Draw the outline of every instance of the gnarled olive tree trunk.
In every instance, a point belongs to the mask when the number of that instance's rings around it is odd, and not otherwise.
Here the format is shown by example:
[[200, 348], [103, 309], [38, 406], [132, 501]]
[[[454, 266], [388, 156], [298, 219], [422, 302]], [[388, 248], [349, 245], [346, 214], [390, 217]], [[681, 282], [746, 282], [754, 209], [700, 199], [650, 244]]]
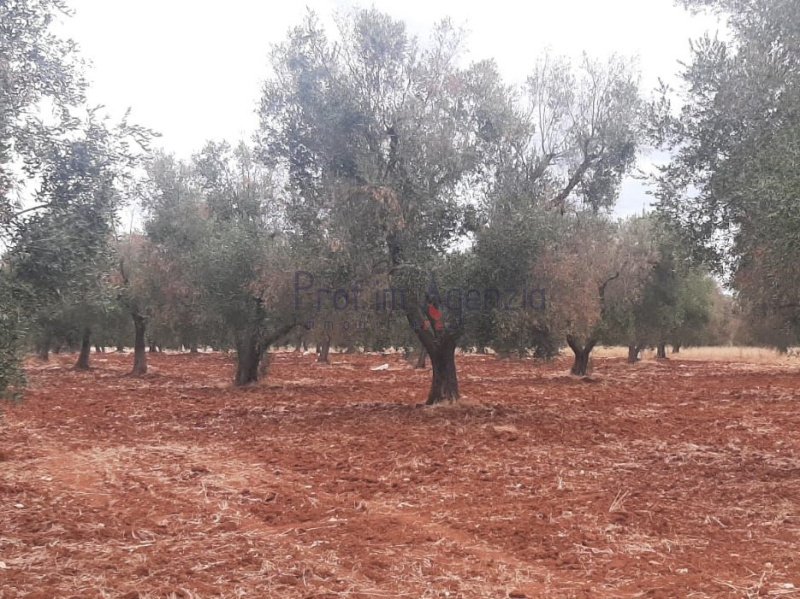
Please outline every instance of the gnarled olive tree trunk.
[[74, 368], [78, 370], [88, 370], [90, 367], [89, 361], [91, 352], [91, 329], [88, 327], [84, 327], [82, 334], [80, 351], [79, 356]]
[[446, 401], [454, 401], [460, 398], [455, 359], [456, 339], [451, 335], [447, 333], [438, 339], [434, 348], [427, 350], [430, 356], [432, 369], [432, 381], [426, 405], [431, 405]]
[[236, 386], [243, 386], [257, 381], [259, 376], [259, 366], [264, 350], [261, 344], [260, 336], [258, 332], [253, 332], [243, 335], [236, 343], [237, 359], [237, 368], [234, 382]]
[[258, 381], [260, 372], [260, 366], [266, 351], [270, 346], [297, 326], [295, 322], [284, 326], [266, 336], [261, 331], [259, 327], [255, 327], [239, 335], [236, 342], [237, 360], [237, 368], [234, 381], [236, 386], [244, 386]]
[[460, 331], [450, 330], [445, 326], [444, 318], [437, 305], [429, 301], [426, 306], [414, 306], [409, 303], [406, 307], [406, 316], [420, 341], [424, 351], [430, 358], [432, 374], [431, 385], [426, 404], [431, 405], [447, 401], [456, 401], [460, 397], [455, 359], [455, 353]]
[[[426, 404], [431, 405], [447, 401], [456, 401], [460, 397], [455, 359], [455, 352], [458, 339], [463, 331], [459, 329], [447, 329], [442, 308], [434, 297], [426, 295], [424, 303], [402, 300], [402, 306], [409, 323], [431, 360], [432, 372], [432, 380]], [[399, 274], [407, 266], [403, 256], [405, 231], [400, 203], [394, 191], [384, 188], [370, 189], [370, 195], [380, 203], [387, 211], [388, 226], [384, 228], [387, 246], [393, 270]], [[398, 287], [407, 289], [409, 285], [405, 284]]]
[[586, 376], [588, 372], [589, 362], [590, 356], [593, 349], [597, 342], [596, 340], [591, 338], [583, 346], [573, 335], [567, 335], [567, 342], [574, 355], [574, 360], [571, 370], [571, 374], [578, 376]]
[[666, 348], [666, 343], [664, 342], [659, 342], [657, 346], [657, 359], [667, 359]]
[[628, 346], [628, 363], [636, 363], [641, 359], [640, 355], [645, 346], [638, 344], [640, 345], [632, 344]]
[[318, 343], [317, 348], [317, 363], [330, 363], [329, 354], [331, 342], [331, 335], [326, 333], [323, 337], [321, 342]]

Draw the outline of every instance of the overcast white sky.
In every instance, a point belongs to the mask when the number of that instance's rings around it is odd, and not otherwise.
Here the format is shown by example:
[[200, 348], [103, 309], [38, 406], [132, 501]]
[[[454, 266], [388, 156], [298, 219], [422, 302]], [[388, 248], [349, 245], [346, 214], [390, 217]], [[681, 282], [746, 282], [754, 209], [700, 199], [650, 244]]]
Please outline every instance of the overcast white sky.
[[[343, 0], [309, 0], [305, 2], [230, 0], [224, 2], [196, 0], [69, 0], [75, 16], [65, 21], [62, 29], [80, 45], [82, 55], [92, 63], [90, 74], [90, 102], [107, 106], [111, 115], [119, 115], [130, 106], [134, 121], [162, 132], [161, 145], [179, 155], [188, 156], [208, 139], [249, 139], [257, 124], [255, 112], [262, 82], [267, 73], [267, 55], [270, 44], [282, 40], [287, 30], [301, 20], [308, 6], [323, 17], [356, 4], [374, 6], [406, 21], [413, 32], [424, 36], [432, 23], [447, 15], [469, 31], [470, 59], [495, 58], [509, 81], [522, 81], [542, 50], [578, 56], [584, 50], [597, 57], [615, 53], [638, 57], [644, 90], [652, 89], [660, 76], [670, 81], [679, 69], [678, 60], [688, 57], [689, 40], [718, 26], [710, 17], [692, 16], [669, 0], [531, 0], [522, 3], [506, 0], [377, 0], [360, 4]], [[617, 212], [622, 215], [640, 211], [648, 200], [640, 183], [629, 179], [624, 185]]]

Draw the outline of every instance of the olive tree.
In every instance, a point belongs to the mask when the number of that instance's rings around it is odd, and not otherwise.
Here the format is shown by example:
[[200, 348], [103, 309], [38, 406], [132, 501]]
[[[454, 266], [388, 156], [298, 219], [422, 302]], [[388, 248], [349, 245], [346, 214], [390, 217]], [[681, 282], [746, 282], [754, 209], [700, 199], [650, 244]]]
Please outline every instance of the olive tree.
[[456, 234], [463, 211], [457, 200], [457, 189], [467, 173], [474, 171], [480, 163], [476, 146], [483, 134], [481, 108], [487, 94], [502, 87], [495, 68], [490, 62], [461, 67], [462, 35], [447, 22], [440, 23], [423, 43], [408, 33], [405, 24], [375, 10], [356, 10], [341, 18], [334, 42], [313, 15], [289, 33], [287, 40], [272, 49], [272, 74], [265, 84], [261, 106], [260, 139], [263, 159], [285, 167], [290, 192], [302, 199], [289, 214], [291, 219], [312, 223], [328, 246], [339, 243], [355, 243], [365, 250], [371, 243], [370, 262], [390, 264], [391, 283], [407, 298], [401, 310], [432, 360], [433, 378], [428, 403], [457, 399], [458, 391], [454, 353], [461, 332], [454, 317], [447, 328], [430, 320], [440, 310], [424, 292], [431, 273], [429, 267], [445, 250]]
[[697, 254], [728, 276], [741, 301], [796, 338], [800, 321], [798, 242], [800, 238], [800, 205], [797, 201], [800, 140], [800, 6], [796, 1], [776, 0], [749, 2], [741, 0], [686, 0], [682, 3], [696, 10], [707, 9], [716, 11], [726, 19], [729, 34], [726, 40], [706, 35], [692, 43], [692, 57], [682, 73], [681, 106], [676, 110], [669, 104], [669, 89], [654, 107], [653, 132], [673, 156], [657, 177], [659, 209], [678, 225]]

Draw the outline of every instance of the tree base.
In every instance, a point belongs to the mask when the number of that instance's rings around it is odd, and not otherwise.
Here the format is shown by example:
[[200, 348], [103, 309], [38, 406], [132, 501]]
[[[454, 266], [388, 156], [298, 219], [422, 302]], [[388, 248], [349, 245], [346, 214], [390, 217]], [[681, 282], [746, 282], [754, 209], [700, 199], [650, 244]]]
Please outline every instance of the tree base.
[[91, 337], [91, 332], [89, 328], [85, 328], [82, 337], [81, 348], [78, 359], [74, 366], [74, 370], [85, 371], [90, 369], [90, 363], [91, 345], [90, 341]]
[[431, 360], [432, 372], [432, 381], [426, 405], [433, 405], [441, 403], [456, 401], [460, 398], [455, 360], [455, 340], [448, 339], [446, 343], [436, 349], [434, 353], [428, 352]]
[[596, 344], [596, 339], [589, 339], [586, 344], [582, 346], [573, 336], [568, 335], [567, 340], [568, 344], [574, 355], [574, 360], [570, 373], [575, 376], [587, 376], [591, 368], [590, 356], [593, 349]]

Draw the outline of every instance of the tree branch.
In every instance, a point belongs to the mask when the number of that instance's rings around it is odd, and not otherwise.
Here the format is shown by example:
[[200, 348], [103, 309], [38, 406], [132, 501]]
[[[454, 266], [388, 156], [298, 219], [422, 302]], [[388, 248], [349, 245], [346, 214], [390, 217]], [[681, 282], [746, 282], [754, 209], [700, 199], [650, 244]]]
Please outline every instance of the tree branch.
[[275, 342], [293, 330], [299, 324], [295, 321], [280, 328], [268, 336], [264, 336], [261, 343], [264, 350], [265, 350]]
[[21, 216], [27, 213], [49, 207], [54, 204], [52, 202], [48, 202], [46, 203], [26, 208], [11, 214], [9, 217], [9, 222], [15, 220]]
[[619, 271], [604, 281], [599, 287], [599, 296], [601, 304], [601, 309], [605, 307], [605, 292], [607, 285], [616, 279], [620, 277], [620, 273]]
[[588, 169], [591, 163], [591, 159], [587, 156], [573, 174], [562, 191], [551, 201], [551, 207], [560, 207], [562, 214], [564, 211], [564, 205], [567, 198], [576, 186], [581, 182], [584, 175]]

